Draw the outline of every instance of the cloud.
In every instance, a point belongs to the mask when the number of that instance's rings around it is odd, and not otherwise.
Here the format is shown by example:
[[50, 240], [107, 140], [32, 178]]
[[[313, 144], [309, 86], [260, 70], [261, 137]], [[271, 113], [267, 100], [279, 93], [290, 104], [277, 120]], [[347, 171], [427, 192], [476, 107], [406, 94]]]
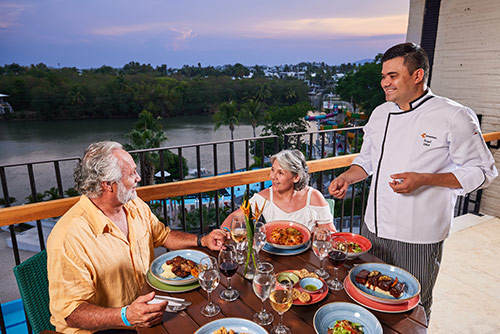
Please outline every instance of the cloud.
[[12, 26], [17, 24], [18, 18], [22, 12], [30, 6], [26, 6], [15, 3], [0, 3], [0, 30], [5, 30]]
[[170, 30], [178, 34], [174, 41], [172, 42], [170, 46], [167, 46], [167, 49], [173, 49], [173, 51], [177, 51], [186, 49], [186, 44], [188, 40], [192, 38], [197, 36], [197, 34], [192, 32], [194, 31], [193, 30], [188, 28], [181, 29], [175, 28], [170, 28]]
[[91, 35], [110, 36], [120, 36], [148, 32], [153, 32], [164, 31], [169, 29], [169, 23], [149, 23], [147, 24], [142, 24], [123, 26], [115, 26], [103, 27], [95, 29], [89, 32]]
[[393, 15], [395, 16], [372, 17], [364, 18], [358, 17], [336, 18], [311, 18], [288, 20], [276, 20], [260, 22], [249, 28], [246, 33], [248, 37], [281, 38], [300, 38], [325, 37], [330, 38], [350, 36], [368, 36], [394, 34], [402, 34], [406, 33], [408, 19], [408, 15]]

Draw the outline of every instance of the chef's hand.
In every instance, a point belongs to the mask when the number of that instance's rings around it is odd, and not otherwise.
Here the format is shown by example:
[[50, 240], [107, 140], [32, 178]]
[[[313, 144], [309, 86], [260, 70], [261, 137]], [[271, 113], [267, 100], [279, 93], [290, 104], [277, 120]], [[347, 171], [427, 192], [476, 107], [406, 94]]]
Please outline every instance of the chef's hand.
[[127, 320], [129, 321], [132, 326], [143, 327], [150, 327], [160, 323], [162, 321], [162, 317], [165, 311], [168, 301], [163, 302], [155, 304], [146, 304], [150, 301], [156, 296], [154, 290], [153, 292], [140, 296], [127, 308], [126, 313]]
[[415, 191], [425, 184], [425, 178], [424, 174], [413, 172], [406, 172], [405, 173], [401, 173], [390, 175], [390, 177], [394, 180], [388, 184], [392, 188], [394, 192], [401, 194], [411, 193]]
[[330, 183], [328, 190], [331, 195], [337, 198], [342, 199], [346, 196], [346, 192], [350, 184], [341, 176], [340, 176], [336, 178]]
[[229, 232], [226, 231], [221, 229], [214, 229], [207, 235], [202, 238], [201, 241], [202, 246], [204, 246], [214, 251], [219, 250], [226, 240], [230, 238]]

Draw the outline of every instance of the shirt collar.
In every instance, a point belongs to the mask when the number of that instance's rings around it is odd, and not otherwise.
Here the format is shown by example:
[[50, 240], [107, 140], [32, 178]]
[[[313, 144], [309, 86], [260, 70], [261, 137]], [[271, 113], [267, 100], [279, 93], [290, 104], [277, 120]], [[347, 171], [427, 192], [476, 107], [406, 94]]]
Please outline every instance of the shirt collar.
[[430, 89], [431, 88], [427, 88], [423, 94], [419, 97], [409, 103], [410, 107], [410, 110], [416, 109], [418, 107], [426, 101], [434, 96], [434, 95]]
[[[82, 195], [80, 199], [79, 203], [89, 218], [89, 226], [94, 234], [97, 236], [104, 233], [107, 233], [113, 230], [112, 222], [86, 195]], [[130, 203], [134, 201], [128, 201], [124, 206], [127, 216], [133, 219], [139, 214], [138, 210], [136, 206]]]

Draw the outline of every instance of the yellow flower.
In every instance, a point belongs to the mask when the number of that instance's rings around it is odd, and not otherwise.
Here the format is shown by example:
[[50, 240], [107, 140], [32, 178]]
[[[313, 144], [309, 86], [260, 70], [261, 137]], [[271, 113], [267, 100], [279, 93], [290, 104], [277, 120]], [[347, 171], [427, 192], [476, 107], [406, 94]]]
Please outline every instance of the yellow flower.
[[247, 200], [242, 203], [240, 207], [244, 215], [248, 218], [249, 218], [250, 212], [250, 202]]

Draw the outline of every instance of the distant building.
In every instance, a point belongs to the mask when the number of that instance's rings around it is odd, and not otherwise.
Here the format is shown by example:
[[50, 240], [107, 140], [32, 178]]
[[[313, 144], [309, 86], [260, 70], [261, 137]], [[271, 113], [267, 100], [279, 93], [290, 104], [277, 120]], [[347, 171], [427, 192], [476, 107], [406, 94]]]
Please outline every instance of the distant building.
[[13, 113], [13, 109], [11, 106], [5, 99], [9, 95], [1, 94], [0, 92], [0, 115], [3, 115]]

